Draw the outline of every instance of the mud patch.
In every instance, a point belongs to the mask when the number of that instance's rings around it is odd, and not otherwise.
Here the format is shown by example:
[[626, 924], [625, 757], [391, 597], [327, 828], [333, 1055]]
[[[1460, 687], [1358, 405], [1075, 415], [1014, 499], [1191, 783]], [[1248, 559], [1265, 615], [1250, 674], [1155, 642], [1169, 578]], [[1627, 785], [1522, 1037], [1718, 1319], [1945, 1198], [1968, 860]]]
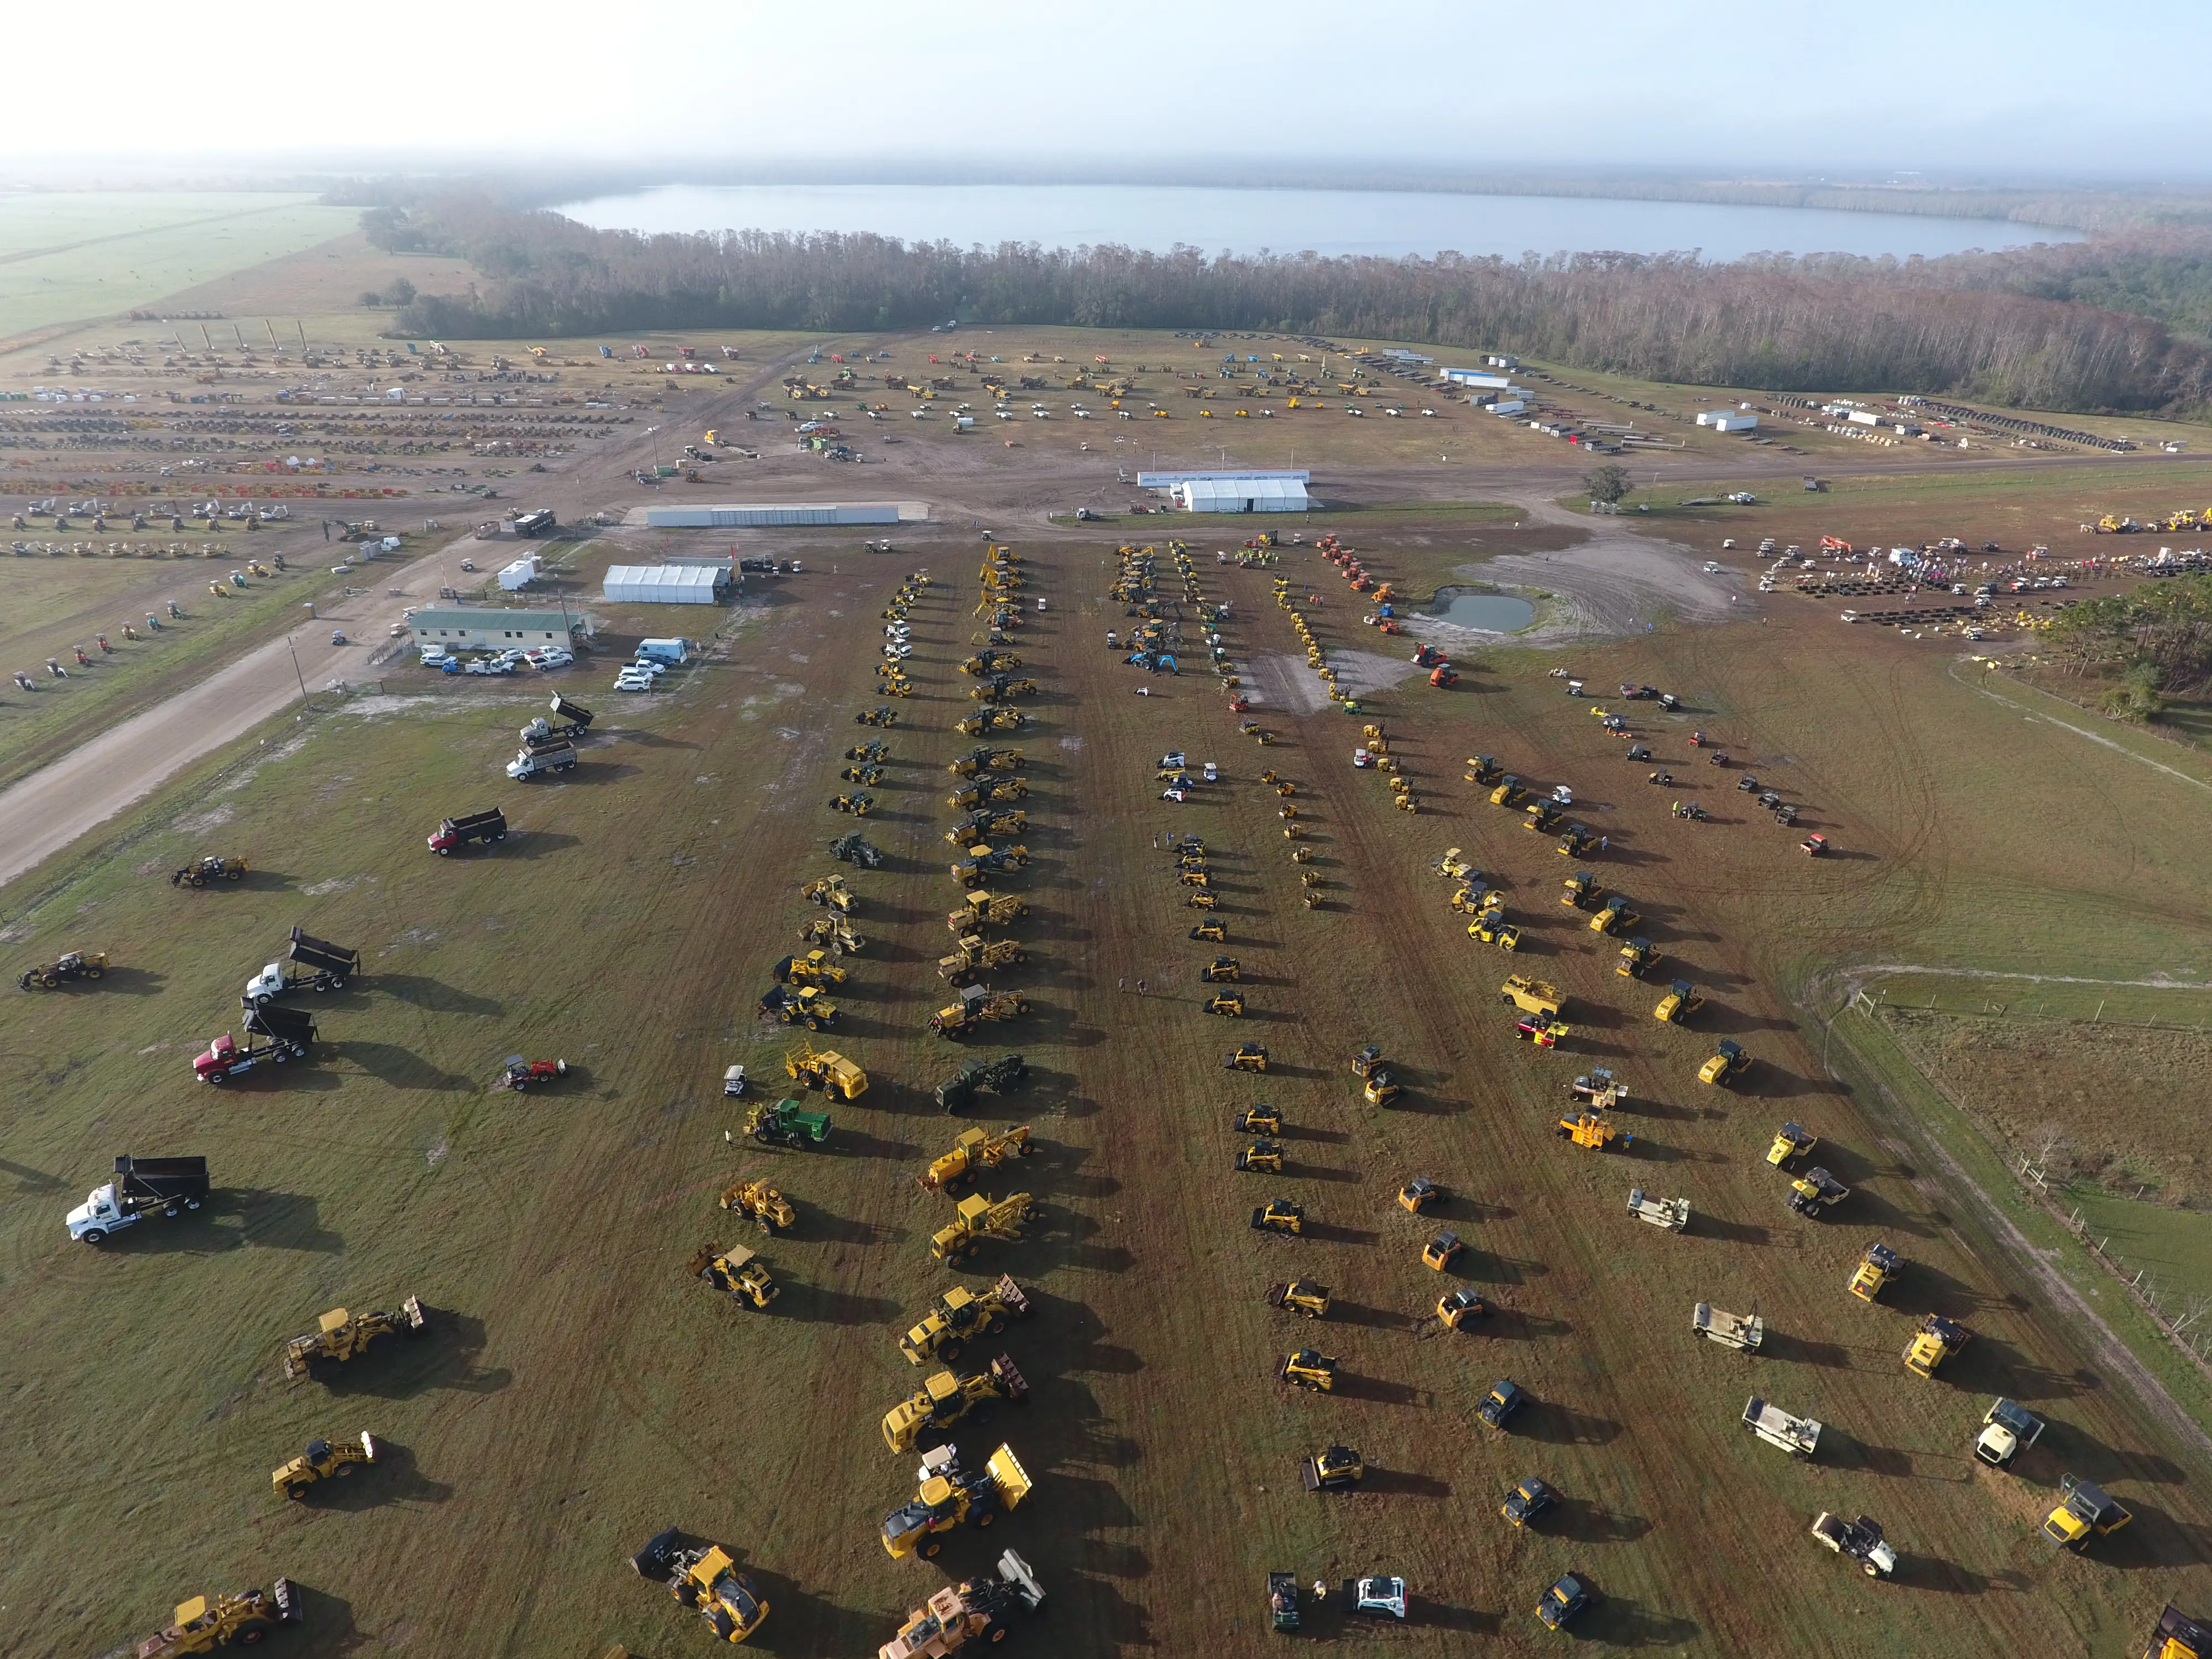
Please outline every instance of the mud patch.
[[349, 890], [364, 880], [374, 884], [374, 877], [357, 875], [350, 878], [333, 878], [304, 887], [301, 890], [304, 896], [320, 896]]
[[235, 815], [235, 807], [226, 803], [204, 811], [185, 815], [175, 820], [173, 827], [188, 835], [201, 835], [230, 823]]

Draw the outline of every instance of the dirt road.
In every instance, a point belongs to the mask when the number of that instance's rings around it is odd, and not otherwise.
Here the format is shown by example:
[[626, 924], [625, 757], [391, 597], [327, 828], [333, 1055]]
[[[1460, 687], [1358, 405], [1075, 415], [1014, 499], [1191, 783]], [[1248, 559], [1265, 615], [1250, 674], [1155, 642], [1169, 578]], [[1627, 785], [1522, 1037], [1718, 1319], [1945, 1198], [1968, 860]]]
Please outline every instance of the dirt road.
[[[335, 680], [365, 678], [370, 657], [386, 642], [388, 626], [407, 605], [434, 598], [447, 555], [443, 550], [426, 554], [386, 575], [378, 588], [319, 606], [317, 619], [252, 650], [174, 697], [131, 717], [0, 793], [0, 883], [9, 882], [149, 794], [183, 768], [217, 750]], [[332, 645], [331, 629], [343, 630], [350, 643]]]

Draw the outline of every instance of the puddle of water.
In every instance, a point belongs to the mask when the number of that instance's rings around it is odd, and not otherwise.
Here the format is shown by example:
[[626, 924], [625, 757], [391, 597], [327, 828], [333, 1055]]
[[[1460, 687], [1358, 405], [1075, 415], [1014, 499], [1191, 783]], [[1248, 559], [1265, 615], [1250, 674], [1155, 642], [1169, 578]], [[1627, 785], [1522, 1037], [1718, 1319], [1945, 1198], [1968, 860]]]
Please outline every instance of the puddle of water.
[[1429, 613], [1455, 625], [1486, 631], [1510, 634], [1532, 625], [1536, 613], [1531, 602], [1506, 594], [1446, 589], [1438, 595], [1446, 601], [1443, 609]]

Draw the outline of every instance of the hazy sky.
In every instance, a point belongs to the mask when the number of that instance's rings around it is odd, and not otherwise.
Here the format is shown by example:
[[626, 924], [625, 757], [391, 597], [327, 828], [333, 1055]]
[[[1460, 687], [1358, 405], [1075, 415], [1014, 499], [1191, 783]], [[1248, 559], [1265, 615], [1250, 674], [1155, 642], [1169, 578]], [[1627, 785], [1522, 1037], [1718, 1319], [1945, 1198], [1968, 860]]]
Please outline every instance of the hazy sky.
[[246, 157], [303, 167], [405, 156], [459, 164], [679, 160], [700, 167], [873, 160], [1028, 167], [1267, 161], [1452, 167], [1687, 166], [1740, 174], [1770, 168], [1863, 176], [1887, 169], [2175, 179], [2212, 173], [2212, 118], [2185, 68], [2201, 45], [2206, 0], [2083, 5], [2077, 0], [1647, 0], [1632, 4], [1218, 0], [914, 3], [914, 0], [682, 0], [607, 5], [570, 0], [393, 0], [345, 8], [266, 0], [106, 0], [94, 11], [29, 3], [9, 17], [9, 132], [0, 160], [84, 156]]

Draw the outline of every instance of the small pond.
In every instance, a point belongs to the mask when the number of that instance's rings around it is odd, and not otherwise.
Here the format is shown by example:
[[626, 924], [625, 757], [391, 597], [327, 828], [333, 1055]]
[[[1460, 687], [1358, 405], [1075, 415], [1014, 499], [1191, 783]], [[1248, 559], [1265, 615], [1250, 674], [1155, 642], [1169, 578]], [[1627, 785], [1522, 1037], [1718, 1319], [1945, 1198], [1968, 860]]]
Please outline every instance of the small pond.
[[1520, 598], [1497, 592], [1446, 588], [1439, 592], [1438, 598], [1443, 604], [1429, 614], [1452, 623], [1470, 629], [1498, 633], [1514, 633], [1527, 628], [1535, 620], [1534, 605]]

